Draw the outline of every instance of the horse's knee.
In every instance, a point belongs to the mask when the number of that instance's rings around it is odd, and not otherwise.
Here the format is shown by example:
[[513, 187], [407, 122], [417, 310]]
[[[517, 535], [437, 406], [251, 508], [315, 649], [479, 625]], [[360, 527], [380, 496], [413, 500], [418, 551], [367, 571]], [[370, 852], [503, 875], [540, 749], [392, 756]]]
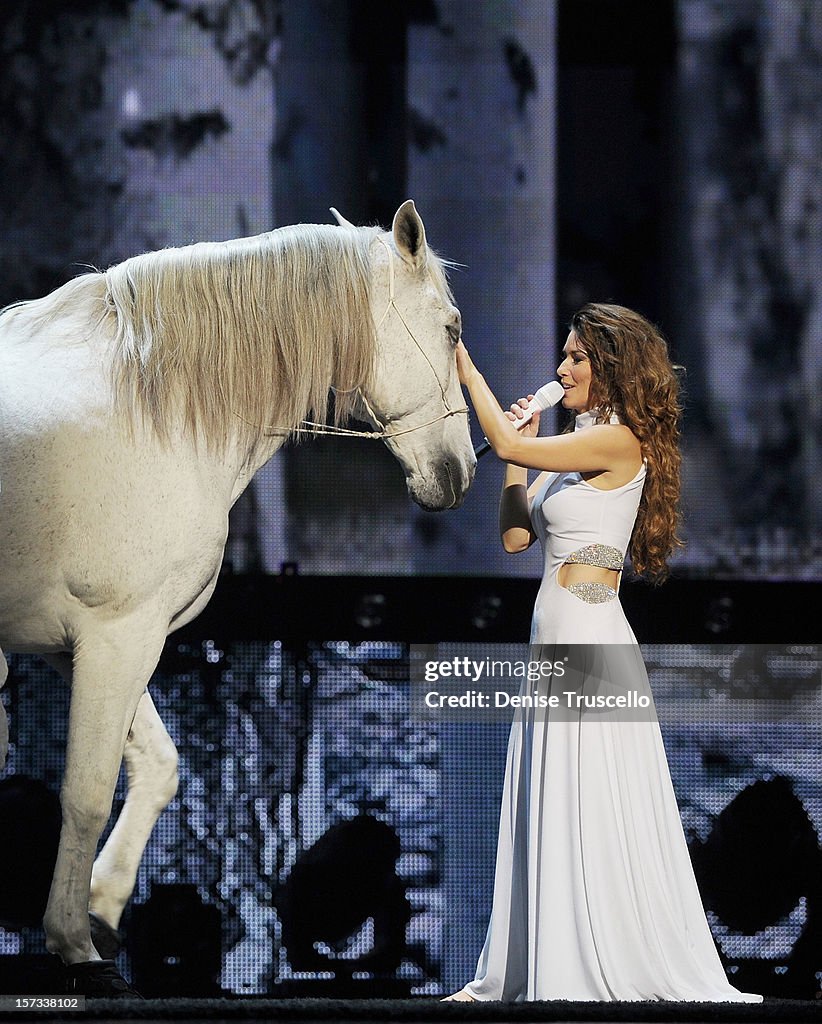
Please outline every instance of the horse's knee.
[[76, 840], [82, 842], [86, 840], [92, 843], [92, 851], [111, 814], [111, 797], [101, 792], [96, 792], [93, 784], [80, 794], [70, 792], [64, 787], [60, 795], [60, 799], [63, 821], [63, 836], [69, 828], [74, 834]]
[[177, 749], [155, 712], [149, 720], [144, 720], [138, 732], [136, 728], [125, 748], [125, 758], [128, 771], [129, 793], [159, 812], [166, 807], [176, 794], [179, 782]]
[[155, 762], [156, 770], [156, 779], [155, 794], [161, 809], [165, 808], [176, 795], [179, 785], [179, 758], [177, 750], [170, 738], [157, 754]]

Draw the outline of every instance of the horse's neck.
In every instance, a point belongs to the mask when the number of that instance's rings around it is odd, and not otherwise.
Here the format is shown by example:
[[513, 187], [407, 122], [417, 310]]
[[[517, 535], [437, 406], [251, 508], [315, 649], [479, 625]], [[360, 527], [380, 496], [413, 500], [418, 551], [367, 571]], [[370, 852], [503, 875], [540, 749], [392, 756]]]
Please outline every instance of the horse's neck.
[[233, 485], [231, 499], [232, 505], [247, 487], [253, 477], [271, 458], [284, 443], [284, 437], [265, 437], [258, 444], [249, 459], [248, 453], [238, 453], [236, 459], [236, 475]]

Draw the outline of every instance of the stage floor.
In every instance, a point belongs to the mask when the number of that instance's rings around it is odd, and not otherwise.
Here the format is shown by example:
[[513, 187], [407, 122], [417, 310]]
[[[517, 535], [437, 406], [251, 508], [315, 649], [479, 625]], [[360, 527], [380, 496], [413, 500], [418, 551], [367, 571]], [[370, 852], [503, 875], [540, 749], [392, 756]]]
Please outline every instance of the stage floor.
[[281, 1024], [445, 1024], [449, 1022], [488, 1022], [492, 1024], [512, 1024], [536, 1021], [558, 1024], [601, 1024], [606, 1021], [627, 1024], [655, 1024], [663, 1022], [687, 1022], [691, 1024], [753, 1024], [788, 1021], [803, 1024], [822, 1020], [822, 1002], [768, 999], [761, 1004], [682, 1003], [660, 1002], [571, 1003], [563, 1001], [535, 1002], [519, 1004], [485, 1003], [481, 1004], [443, 1003], [434, 999], [393, 1000], [284, 999], [192, 1000], [183, 999], [121, 1000], [92, 999], [83, 1011], [2, 1012], [0, 1020], [21, 1019], [135, 1021], [152, 1024], [173, 1020], [196, 1024], [218, 1024], [243, 1020], [249, 1024], [277, 1021]]

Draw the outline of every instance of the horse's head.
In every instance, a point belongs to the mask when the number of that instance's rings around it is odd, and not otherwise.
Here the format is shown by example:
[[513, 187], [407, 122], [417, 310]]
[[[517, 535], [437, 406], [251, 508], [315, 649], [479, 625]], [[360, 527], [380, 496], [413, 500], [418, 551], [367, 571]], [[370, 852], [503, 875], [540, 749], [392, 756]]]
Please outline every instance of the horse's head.
[[384, 432], [386, 444], [402, 465], [410, 494], [420, 506], [430, 511], [459, 507], [473, 478], [476, 462], [470, 436], [466, 406], [457, 375], [455, 347], [461, 332], [460, 314], [450, 297], [441, 263], [427, 246], [424, 225], [410, 199], [397, 210], [391, 231], [377, 236], [371, 246], [372, 281], [371, 304], [377, 335], [376, 366], [372, 381], [361, 393], [361, 414]]

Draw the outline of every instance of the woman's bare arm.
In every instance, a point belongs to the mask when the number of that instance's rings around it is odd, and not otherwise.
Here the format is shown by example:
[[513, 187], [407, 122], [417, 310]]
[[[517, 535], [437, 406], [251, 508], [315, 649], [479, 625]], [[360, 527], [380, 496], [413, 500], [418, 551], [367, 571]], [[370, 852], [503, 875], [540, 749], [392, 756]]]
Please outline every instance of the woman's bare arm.
[[501, 538], [504, 549], [510, 553], [517, 553], [528, 549], [537, 538], [532, 526], [530, 516], [530, 502], [543, 483], [547, 474], [542, 472], [529, 488], [527, 484], [527, 471], [521, 467], [509, 464], [506, 468], [506, 472], [500, 499], [499, 512], [499, 525]]

